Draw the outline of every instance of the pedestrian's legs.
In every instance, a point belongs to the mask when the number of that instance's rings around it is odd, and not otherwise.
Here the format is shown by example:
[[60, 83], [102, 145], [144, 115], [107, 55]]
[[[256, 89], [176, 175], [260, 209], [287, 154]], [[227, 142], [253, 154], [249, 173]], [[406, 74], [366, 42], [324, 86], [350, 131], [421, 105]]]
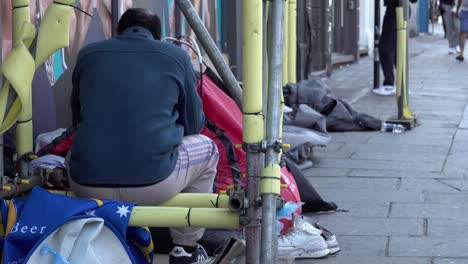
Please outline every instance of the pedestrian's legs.
[[463, 58], [464, 54], [464, 51], [466, 40], [468, 33], [468, 32], [461, 32], [460, 37], [460, 54]]
[[382, 69], [384, 76], [384, 80], [383, 85], [393, 86], [395, 81], [394, 80], [394, 66], [396, 58], [396, 19], [394, 15], [388, 15], [386, 14], [384, 18], [382, 29], [382, 35], [380, 39], [379, 50], [379, 55]]
[[459, 21], [455, 16], [455, 15], [452, 11], [453, 7], [449, 5], [443, 4], [444, 14], [443, 16], [445, 21], [446, 25], [447, 36], [449, 44], [449, 48], [454, 49], [458, 46], [459, 42], [459, 36], [460, 32], [459, 25]]
[[459, 56], [457, 56], [456, 60], [463, 61], [464, 59], [464, 50], [467, 36], [468, 32], [468, 11], [461, 11], [460, 14], [460, 32], [461, 30], [460, 39], [460, 52]]

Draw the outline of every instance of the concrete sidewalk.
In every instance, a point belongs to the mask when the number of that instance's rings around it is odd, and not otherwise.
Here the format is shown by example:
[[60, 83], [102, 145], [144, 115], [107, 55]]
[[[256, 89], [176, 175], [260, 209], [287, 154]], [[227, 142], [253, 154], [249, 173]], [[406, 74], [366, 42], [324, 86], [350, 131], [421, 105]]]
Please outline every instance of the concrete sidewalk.
[[[421, 124], [411, 131], [401, 134], [378, 132], [360, 132], [332, 133], [332, 142], [324, 149], [315, 149], [314, 167], [304, 172], [325, 199], [336, 202], [345, 212], [309, 216], [337, 234], [342, 250], [337, 256], [330, 256], [322, 260], [298, 260], [297, 263], [321, 263], [371, 264], [404, 263], [419, 264], [468, 263], [468, 145], [468, 65], [456, 62], [454, 56], [449, 56], [447, 40], [437, 36], [422, 36], [410, 40], [410, 108]], [[366, 57], [358, 63], [336, 71], [328, 82], [337, 95], [350, 101], [357, 110], [385, 119], [396, 114], [395, 97], [383, 97], [372, 94], [372, 60]]]

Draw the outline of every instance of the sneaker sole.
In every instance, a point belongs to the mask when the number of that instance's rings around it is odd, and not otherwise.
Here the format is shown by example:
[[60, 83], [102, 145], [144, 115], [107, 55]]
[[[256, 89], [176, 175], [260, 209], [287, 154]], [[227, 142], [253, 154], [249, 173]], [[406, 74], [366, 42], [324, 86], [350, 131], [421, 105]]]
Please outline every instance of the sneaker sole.
[[341, 252], [341, 248], [337, 247], [330, 247], [328, 248], [330, 252], [329, 255], [333, 255], [339, 252], [340, 250]]
[[394, 93], [384, 93], [386, 94], [382, 93], [378, 93], [374, 92], [374, 94], [381, 96], [391, 96], [396, 94]]
[[330, 254], [330, 250], [328, 249], [324, 249], [326, 250], [314, 251], [307, 251], [301, 254], [300, 254], [296, 257], [294, 257], [298, 259], [309, 258], [316, 259], [323, 258]]
[[278, 256], [297, 256], [304, 252], [304, 249], [297, 247], [293, 247], [295, 248], [278, 248], [277, 253]]
[[378, 92], [374, 90], [372, 90], [373, 93], [377, 95], [384, 96], [391, 96], [396, 94], [396, 92], [385, 92], [387, 93]]

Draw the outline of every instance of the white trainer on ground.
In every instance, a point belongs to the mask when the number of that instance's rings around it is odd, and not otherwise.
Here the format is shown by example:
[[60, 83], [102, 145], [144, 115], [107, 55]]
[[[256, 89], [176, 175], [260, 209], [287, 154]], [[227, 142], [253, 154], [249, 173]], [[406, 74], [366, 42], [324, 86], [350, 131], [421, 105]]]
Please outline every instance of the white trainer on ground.
[[278, 256], [292, 256], [296, 258], [322, 258], [330, 254], [330, 251], [327, 244], [322, 236], [322, 231], [316, 228], [312, 224], [301, 218], [301, 216], [295, 214], [293, 217], [293, 227], [284, 235], [278, 237]]
[[330, 255], [334, 254], [340, 251], [341, 251], [337, 240], [335, 235], [331, 232], [322, 226], [318, 223], [316, 223], [315, 222], [314, 227], [322, 231], [322, 237], [324, 238], [328, 248], [330, 251]]
[[391, 96], [396, 94], [396, 90], [395, 86], [391, 86], [385, 85], [375, 89], [372, 89], [372, 92], [378, 95], [385, 96]]
[[448, 53], [449, 55], [453, 55], [457, 53], [457, 49], [455, 48], [449, 48]]

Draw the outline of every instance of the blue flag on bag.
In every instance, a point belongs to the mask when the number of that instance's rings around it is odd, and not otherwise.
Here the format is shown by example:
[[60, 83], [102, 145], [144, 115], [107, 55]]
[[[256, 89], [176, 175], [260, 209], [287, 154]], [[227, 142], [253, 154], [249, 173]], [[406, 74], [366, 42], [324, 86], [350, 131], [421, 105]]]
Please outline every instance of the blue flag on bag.
[[153, 246], [149, 229], [141, 227], [127, 227], [134, 205], [113, 200], [86, 199], [69, 197], [57, 194], [52, 194], [39, 187], [35, 187], [27, 199], [14, 198], [10, 200], [1, 200], [0, 205], [1, 218], [0, 229], [0, 246], [3, 251], [3, 264], [36, 263], [67, 264], [72, 263], [153, 263]]

